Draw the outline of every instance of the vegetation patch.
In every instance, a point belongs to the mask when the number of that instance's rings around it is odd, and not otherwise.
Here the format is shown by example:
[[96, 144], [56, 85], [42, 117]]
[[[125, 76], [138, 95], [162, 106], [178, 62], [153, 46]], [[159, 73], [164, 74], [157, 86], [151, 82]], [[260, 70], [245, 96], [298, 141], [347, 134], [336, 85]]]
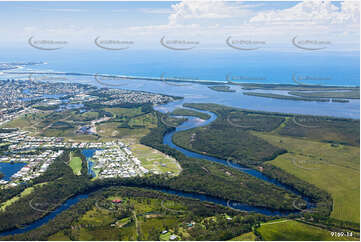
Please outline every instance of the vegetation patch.
[[295, 116], [291, 116], [287, 121], [282, 129], [278, 130], [278, 134], [283, 135], [295, 137], [305, 138], [313, 140], [337, 144], [344, 144], [356, 146], [360, 146], [360, 124], [359, 120], [344, 119], [338, 118], [326, 117], [314, 116], [299, 115]]
[[232, 238], [231, 241], [255, 241], [257, 240], [257, 236], [252, 232], [247, 232], [249, 233], [245, 233], [239, 236]]
[[265, 161], [273, 158], [286, 151], [277, 147], [251, 134], [248, 130], [272, 130], [276, 128], [283, 122], [282, 118], [272, 116], [268, 117], [257, 114], [247, 113], [229, 109], [225, 109], [216, 111], [220, 114], [218, 118], [209, 125], [176, 133], [173, 137], [173, 142], [179, 146], [200, 153], [206, 153], [221, 158], [228, 159], [233, 162], [248, 166], [260, 164]]
[[257, 232], [261, 235], [262, 239], [268, 241], [325, 241], [336, 240], [340, 241], [349, 240], [358, 240], [357, 238], [345, 236], [339, 237], [331, 235], [331, 231], [326, 230], [313, 226], [302, 223], [297, 221], [289, 220], [284, 221], [280, 220], [276, 221], [271, 221], [267, 223], [261, 224], [260, 228], [257, 228]]
[[79, 157], [74, 155], [74, 153], [70, 153], [70, 158], [69, 165], [72, 169], [74, 174], [79, 176], [80, 174], [81, 176], [82, 163], [82, 159]]
[[157, 173], [155, 174], [165, 173], [173, 175], [177, 175], [181, 172], [181, 168], [177, 161], [172, 157], [150, 147], [144, 145], [138, 144], [134, 144], [130, 146], [132, 152], [134, 152], [135, 156], [142, 162], [142, 166], [151, 171]]
[[278, 167], [293, 175], [314, 185], [330, 193], [334, 202], [333, 210], [331, 214], [333, 218], [359, 223], [360, 205], [360, 186], [359, 182], [354, 182], [360, 180], [360, 165], [359, 161], [360, 157], [360, 149], [357, 147], [342, 145], [335, 146], [331, 144], [275, 135], [269, 135], [258, 133], [258, 136], [275, 145], [288, 150], [288, 153], [279, 156], [269, 163]]
[[194, 110], [181, 108], [176, 108], [173, 112], [169, 113], [172, 115], [179, 116], [192, 116], [197, 117], [204, 120], [208, 120], [210, 117], [210, 115], [206, 113], [199, 112]]
[[212, 90], [220, 92], [235, 92], [235, 90], [233, 89], [231, 89], [231, 87], [223, 85], [219, 85], [215, 86], [208, 86], [208, 88], [210, 88]]

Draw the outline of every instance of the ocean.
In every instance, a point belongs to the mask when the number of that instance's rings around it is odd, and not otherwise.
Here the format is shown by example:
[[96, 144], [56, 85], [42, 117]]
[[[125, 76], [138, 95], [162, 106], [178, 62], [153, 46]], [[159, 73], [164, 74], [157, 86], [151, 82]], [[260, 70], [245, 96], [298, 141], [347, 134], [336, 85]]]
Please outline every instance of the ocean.
[[12, 50], [1, 50], [0, 62], [37, 61], [43, 61], [49, 64], [33, 68], [67, 72], [98, 73], [158, 77], [162, 75], [169, 77], [173, 77], [190, 79], [211, 80], [266, 83], [294, 83], [294, 76], [308, 84], [341, 85], [359, 86], [360, 80], [360, 57], [359, 52], [318, 52], [312, 51], [282, 52], [260, 51], [215, 50], [191, 50], [187, 51], [157, 50], [141, 50], [131, 49], [120, 51], [110, 51], [101, 49], [81, 50], [70, 50], [64, 49], [53, 51], [43, 51], [35, 49], [16, 49]]
[[[120, 51], [110, 51], [101, 49], [81, 50], [73, 50], [63, 49], [55, 51], [43, 51], [35, 49], [2, 50], [0, 62], [37, 62], [42, 61], [48, 63], [44, 65], [30, 66], [28, 70], [85, 73], [96, 73], [185, 79], [229, 81], [242, 82], [295, 84], [299, 83], [310, 84], [360, 86], [360, 57], [359, 52], [323, 52], [311, 51], [281, 52], [259, 51], [215, 50], [191, 50], [187, 51], [157, 50], [141, 50], [131, 49]], [[180, 105], [184, 102], [209, 102], [249, 109], [290, 113], [313, 114], [360, 119], [360, 100], [352, 100], [348, 103], [314, 102], [283, 100], [246, 96], [242, 94], [243, 90], [239, 87], [231, 87], [237, 90], [233, 93], [217, 92], [209, 89], [206, 85], [193, 84], [180, 86], [162, 82], [137, 80], [121, 80], [118, 88], [146, 91], [184, 97], [184, 99], [171, 105]], [[68, 77], [77, 82], [83, 82], [100, 86], [92, 77]], [[16, 71], [24, 71], [28, 68], [23, 68]], [[0, 77], [7, 78], [3, 73]]]

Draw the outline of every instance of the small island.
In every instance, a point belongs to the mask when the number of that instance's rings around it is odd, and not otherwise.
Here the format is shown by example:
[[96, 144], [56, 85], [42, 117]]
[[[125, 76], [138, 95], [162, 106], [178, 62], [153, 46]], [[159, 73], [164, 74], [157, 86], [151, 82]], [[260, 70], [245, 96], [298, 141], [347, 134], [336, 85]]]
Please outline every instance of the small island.
[[200, 112], [193, 110], [181, 108], [177, 108], [170, 114], [177, 116], [194, 116], [204, 120], [208, 120], [210, 117], [210, 115], [205, 113]]
[[326, 98], [307, 97], [303, 97], [287, 95], [278, 94], [270, 93], [249, 92], [248, 92], [243, 92], [244, 95], [260, 97], [278, 99], [290, 100], [299, 101], [308, 101], [325, 102], [329, 102], [330, 100]]
[[333, 98], [338, 99], [336, 98], [353, 99], [360, 99], [360, 93], [359, 89], [354, 89], [356, 90], [346, 91], [335, 91], [329, 92], [325, 91], [315, 92], [289, 92], [289, 94], [301, 97], [312, 98]]
[[230, 88], [229, 86], [222, 85], [219, 85], [215, 86], [209, 86], [207, 87], [215, 91], [222, 92], [236, 92], [235, 90]]

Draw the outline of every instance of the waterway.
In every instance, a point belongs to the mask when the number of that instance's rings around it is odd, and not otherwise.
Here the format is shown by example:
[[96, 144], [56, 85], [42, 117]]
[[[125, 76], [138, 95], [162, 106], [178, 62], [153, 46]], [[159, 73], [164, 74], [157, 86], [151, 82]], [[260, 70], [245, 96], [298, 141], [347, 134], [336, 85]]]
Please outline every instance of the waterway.
[[28, 225], [23, 226], [23, 227], [3, 232], [0, 233], [0, 236], [4, 236], [11, 235], [19, 234], [27, 232], [37, 228], [47, 223], [54, 218], [59, 214], [67, 209], [73, 205], [78, 203], [79, 201], [88, 197], [88, 195], [86, 194], [82, 194], [69, 199], [56, 209], [47, 215], [40, 219]]
[[11, 176], [16, 173], [23, 167], [28, 163], [4, 163], [0, 162], [0, 172], [4, 174], [3, 180], [10, 181]]
[[91, 158], [95, 153], [97, 149], [83, 149], [82, 152], [82, 154], [86, 157], [88, 169], [88, 174], [92, 176], [93, 177], [97, 176], [96, 175], [94, 171], [93, 170], [94, 163], [91, 159]]
[[[217, 117], [214, 113], [206, 111], [198, 110], [197, 111], [209, 114], [211, 116], [209, 120], [204, 120], [194, 117], [186, 117], [189, 119], [177, 127], [174, 131], [168, 132], [163, 139], [163, 143], [181, 152], [189, 157], [207, 160], [221, 164], [233, 168], [262, 180], [273, 184], [288, 191], [301, 196], [307, 203], [309, 199], [293, 189], [279, 182], [264, 175], [260, 172], [256, 170], [244, 167], [240, 165], [232, 163], [226, 160], [220, 159], [210, 156], [204, 155], [189, 151], [178, 146], [173, 143], [172, 138], [175, 133], [186, 130], [207, 125], [214, 121]], [[186, 192], [170, 189], [150, 187], [145, 187], [145, 188], [183, 197], [197, 199], [201, 201], [214, 203], [220, 205], [227, 206], [231, 208], [243, 211], [260, 213], [267, 215], [274, 215], [285, 216], [291, 213], [287, 211], [279, 211], [260, 207], [252, 206], [233, 201], [218, 198], [206, 195]], [[37, 228], [47, 223], [58, 214], [64, 211], [81, 200], [89, 196], [86, 194], [81, 194], [69, 199], [62, 205], [41, 219], [23, 227], [0, 233], [0, 236], [12, 235], [27, 232]], [[94, 154], [96, 150], [94, 149], [86, 149], [82, 151], [88, 161], [88, 172], [93, 175], [92, 166], [90, 159]], [[308, 203], [308, 208], [312, 206]], [[155, 109], [161, 110], [159, 107]]]
[[[290, 192], [298, 195], [302, 197], [305, 201], [309, 202], [309, 198], [304, 196], [296, 190], [286, 185], [281, 183], [274, 179], [270, 178], [266, 176], [262, 173], [254, 169], [248, 168], [231, 162], [227, 160], [221, 159], [214, 157], [193, 152], [180, 147], [173, 143], [173, 138], [174, 134], [183, 131], [198, 127], [206, 126], [207, 125], [214, 121], [218, 117], [214, 113], [207, 111], [199, 110], [194, 108], [193, 110], [204, 113], [206, 113], [211, 116], [208, 120], [203, 120], [199, 118], [195, 117], [188, 117], [188, 120], [176, 127], [176, 129], [166, 134], [163, 139], [163, 143], [181, 152], [185, 155], [192, 158], [202, 159], [214, 162], [233, 168], [262, 180], [269, 183], [273, 184]], [[186, 109], [191, 109], [190, 107]]]

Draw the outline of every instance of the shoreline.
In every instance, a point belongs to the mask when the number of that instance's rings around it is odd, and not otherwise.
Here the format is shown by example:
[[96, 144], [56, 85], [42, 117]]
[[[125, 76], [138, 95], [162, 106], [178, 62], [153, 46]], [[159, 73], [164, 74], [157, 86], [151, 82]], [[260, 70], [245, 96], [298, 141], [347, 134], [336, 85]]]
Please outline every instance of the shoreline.
[[[308, 89], [317, 88], [321, 88], [341, 90], [359, 89], [359, 86], [347, 85], [302, 85], [295, 83], [268, 83], [246, 82], [223, 81], [217, 80], [200, 80], [177, 78], [157, 77], [137, 76], [121, 75], [111, 74], [85, 73], [63, 72], [4, 72], [4, 74], [35, 75], [56, 75], [79, 76], [85, 76], [94, 77], [95, 82], [97, 77], [114, 78], [118, 78], [124, 80], [128, 79], [133, 80], [147, 80], [151, 81], [172, 82], [180, 82], [201, 84], [205, 85], [220, 84], [218, 85], [224, 84], [241, 86], [245, 86], [245, 87], [254, 85], [256, 87], [250, 87], [253, 89], [268, 89], [279, 90], [271, 87], [281, 86], [280, 87], [304, 88]], [[286, 90], [285, 88], [281, 90]]]

